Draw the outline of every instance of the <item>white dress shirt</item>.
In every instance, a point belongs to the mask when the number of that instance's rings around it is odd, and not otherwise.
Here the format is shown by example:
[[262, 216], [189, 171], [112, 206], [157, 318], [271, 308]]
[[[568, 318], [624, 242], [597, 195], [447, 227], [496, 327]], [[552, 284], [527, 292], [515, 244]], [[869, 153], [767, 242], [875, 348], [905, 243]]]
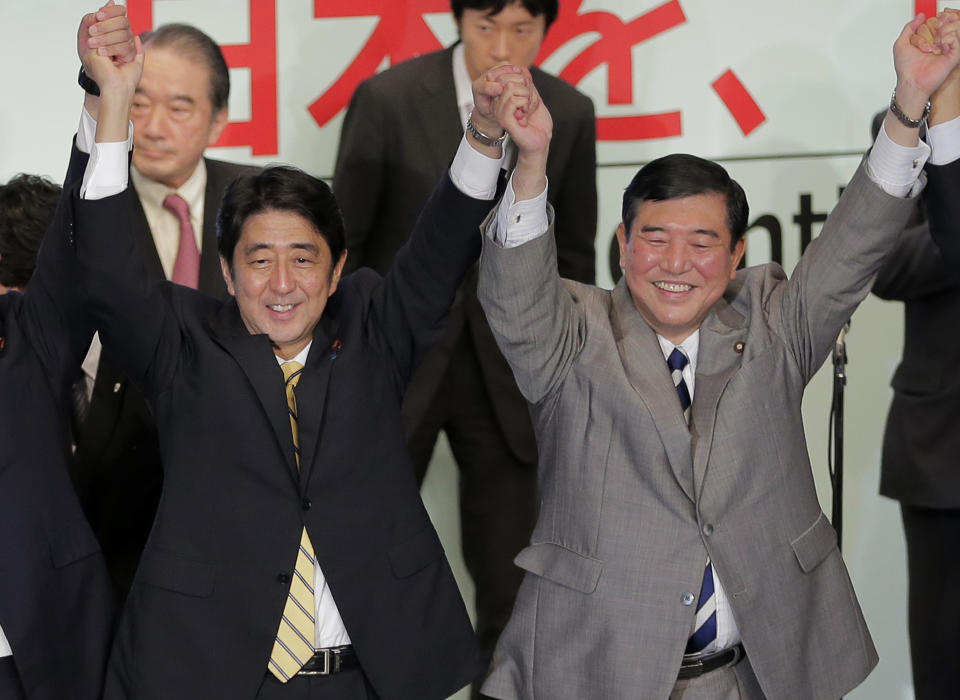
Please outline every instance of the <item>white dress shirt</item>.
[[[739, 630], [727, 597], [714, 566], [712, 572], [716, 610], [716, 638], [702, 649], [701, 653], [708, 653], [733, 646], [741, 641]], [[657, 337], [665, 362], [676, 347], [689, 359], [681, 373], [692, 402], [695, 390], [695, 381], [699, 347], [699, 329], [676, 345], [657, 333]], [[691, 629], [691, 634], [696, 630]]]

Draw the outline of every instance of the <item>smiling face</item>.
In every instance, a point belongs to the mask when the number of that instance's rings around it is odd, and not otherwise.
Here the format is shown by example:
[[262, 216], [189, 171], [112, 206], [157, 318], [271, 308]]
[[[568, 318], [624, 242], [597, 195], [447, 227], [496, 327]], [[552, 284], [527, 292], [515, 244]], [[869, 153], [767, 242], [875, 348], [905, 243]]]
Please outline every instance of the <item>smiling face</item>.
[[252, 334], [265, 334], [270, 338], [276, 354], [285, 359], [292, 359], [308, 344], [330, 297], [336, 290], [346, 258], [345, 251], [334, 265], [328, 244], [306, 219], [289, 211], [268, 210], [250, 216], [244, 223], [233, 254], [232, 268], [221, 256], [222, 271], [229, 293], [235, 297], [246, 328]]
[[471, 80], [475, 80], [485, 71], [499, 64], [508, 63], [523, 67], [531, 67], [547, 29], [544, 15], [533, 16], [520, 2], [507, 4], [499, 13], [492, 15], [487, 11], [467, 8], [463, 9], [459, 24], [459, 30], [464, 49], [465, 60]]
[[636, 308], [655, 331], [675, 344], [679, 344], [699, 327], [711, 307], [723, 294], [743, 255], [745, 244], [743, 238], [731, 247], [732, 236], [728, 226], [726, 200], [723, 194], [708, 193], [658, 201], [645, 201], [639, 204], [628, 239], [623, 223], [617, 230], [621, 264]]
[[212, 104], [210, 68], [199, 58], [180, 54], [172, 47], [152, 47], [148, 44], [141, 77], [130, 113], [134, 128], [133, 165], [146, 177], [175, 189], [180, 187], [195, 170], [206, 148], [216, 142], [227, 122], [227, 112], [225, 108], [215, 112]]

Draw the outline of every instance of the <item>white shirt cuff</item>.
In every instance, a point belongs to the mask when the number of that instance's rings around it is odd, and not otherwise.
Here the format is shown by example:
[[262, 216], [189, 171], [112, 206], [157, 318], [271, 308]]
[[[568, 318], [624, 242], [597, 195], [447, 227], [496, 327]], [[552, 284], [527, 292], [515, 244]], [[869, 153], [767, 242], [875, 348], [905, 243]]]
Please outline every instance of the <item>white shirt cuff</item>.
[[84, 199], [101, 199], [120, 193], [128, 186], [129, 174], [128, 155], [133, 146], [133, 124], [129, 123], [127, 141], [99, 143], [95, 142], [96, 122], [87, 111], [83, 109], [77, 135], [77, 149], [90, 154], [80, 189], [80, 196]]
[[949, 121], [929, 127], [927, 135], [927, 139], [932, 151], [929, 161], [932, 165], [945, 165], [960, 158], [960, 116]]
[[922, 140], [916, 147], [904, 147], [893, 142], [885, 132], [885, 128], [882, 125], [867, 161], [867, 173], [886, 193], [898, 197], [912, 197], [919, 193], [922, 186], [919, 180], [919, 176], [931, 152], [930, 147]]
[[461, 140], [456, 154], [450, 168], [450, 177], [453, 183], [461, 192], [475, 199], [486, 200], [492, 200], [496, 194], [498, 180], [504, 157], [494, 159], [486, 156], [473, 149], [464, 136]]
[[549, 228], [546, 205], [547, 199], [547, 186], [536, 198], [517, 202], [511, 176], [496, 214], [496, 225], [490, 232], [493, 240], [503, 247], [508, 248], [519, 246], [544, 234]]

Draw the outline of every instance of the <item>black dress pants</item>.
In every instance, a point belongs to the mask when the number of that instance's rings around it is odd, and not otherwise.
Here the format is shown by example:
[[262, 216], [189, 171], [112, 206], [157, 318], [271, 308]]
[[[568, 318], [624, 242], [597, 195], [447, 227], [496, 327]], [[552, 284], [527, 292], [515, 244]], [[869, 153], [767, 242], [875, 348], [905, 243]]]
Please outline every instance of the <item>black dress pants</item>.
[[0, 657], [0, 697], [4, 700], [25, 700], [26, 697], [17, 671], [12, 656]]
[[960, 607], [952, 603], [960, 578], [960, 557], [957, 552], [960, 541], [960, 511], [928, 509], [901, 504], [901, 512], [905, 531], [908, 563], [908, 621], [913, 682], [916, 700], [944, 700], [958, 697], [956, 666], [960, 653]]
[[[537, 516], [536, 466], [522, 462], [513, 455], [503, 435], [489, 397], [468, 331], [464, 330], [453, 351], [450, 363], [432, 403], [408, 443], [418, 482], [423, 482], [440, 429], [446, 433], [458, 468], [462, 547], [466, 566], [475, 583], [477, 637], [485, 668], [489, 667], [495, 645], [510, 616], [523, 573], [512, 561], [518, 552], [528, 544]], [[474, 685], [473, 697], [477, 697], [481, 678]]]

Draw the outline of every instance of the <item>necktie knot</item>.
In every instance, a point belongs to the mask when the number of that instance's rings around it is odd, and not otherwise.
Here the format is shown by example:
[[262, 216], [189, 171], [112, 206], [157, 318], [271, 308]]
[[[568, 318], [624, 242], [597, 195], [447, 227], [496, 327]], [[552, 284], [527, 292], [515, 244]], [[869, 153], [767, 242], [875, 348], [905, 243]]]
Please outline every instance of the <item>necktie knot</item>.
[[189, 206], [185, 199], [176, 193], [171, 193], [164, 198], [163, 203], [163, 207], [175, 215], [182, 225], [185, 219], [189, 223]]
[[298, 382], [304, 368], [301, 363], [294, 361], [287, 361], [280, 366], [284, 376], [285, 384], [295, 386]]
[[682, 371], [688, 363], [688, 357], [678, 348], [674, 348], [667, 360], [668, 367], [670, 368], [671, 372], [678, 371]]

